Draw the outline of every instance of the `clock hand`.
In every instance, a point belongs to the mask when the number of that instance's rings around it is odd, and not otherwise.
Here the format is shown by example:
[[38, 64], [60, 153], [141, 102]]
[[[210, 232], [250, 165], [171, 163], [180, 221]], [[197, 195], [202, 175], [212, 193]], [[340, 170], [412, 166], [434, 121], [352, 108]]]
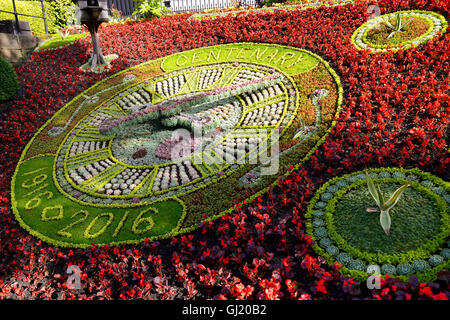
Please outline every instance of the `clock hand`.
[[99, 127], [99, 132], [103, 134], [109, 134], [117, 132], [124, 126], [141, 123], [152, 120], [171, 117], [179, 114], [195, 105], [214, 102], [235, 95], [252, 92], [268, 86], [272, 86], [281, 81], [281, 74], [274, 73], [261, 78], [254, 79], [238, 84], [221, 87], [205, 92], [199, 93], [183, 98], [176, 98], [169, 100], [147, 107], [129, 115], [121, 117], [115, 117], [106, 119]]

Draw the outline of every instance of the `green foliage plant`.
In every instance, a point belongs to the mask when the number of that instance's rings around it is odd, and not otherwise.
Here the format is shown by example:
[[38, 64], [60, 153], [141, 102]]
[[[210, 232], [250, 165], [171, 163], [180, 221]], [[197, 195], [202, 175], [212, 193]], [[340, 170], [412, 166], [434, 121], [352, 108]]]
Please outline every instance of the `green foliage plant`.
[[16, 75], [12, 66], [2, 57], [0, 57], [0, 101], [8, 100], [12, 98], [16, 95], [19, 88], [19, 84]]
[[169, 9], [161, 4], [161, 1], [157, 0], [132, 0], [137, 2], [133, 15], [138, 15], [142, 18], [148, 20], [162, 16], [164, 14], [169, 11]]
[[414, 19], [412, 18], [411, 18], [407, 21], [404, 23], [402, 23], [401, 14], [399, 13], [398, 12], [395, 18], [395, 23], [393, 24], [390, 23], [389, 19], [385, 18], [384, 17], [383, 21], [386, 25], [386, 26], [392, 30], [390, 34], [388, 35], [387, 39], [391, 38], [393, 36], [397, 33], [405, 30], [406, 26]]
[[367, 212], [375, 212], [380, 211], [380, 222], [381, 226], [386, 234], [389, 235], [389, 231], [391, 226], [391, 218], [389, 212], [397, 203], [400, 198], [402, 194], [410, 184], [406, 184], [397, 189], [386, 202], [385, 198], [378, 185], [376, 186], [369, 174], [365, 171], [369, 192], [376, 203], [379, 209], [367, 208]]
[[64, 28], [69, 26], [75, 24], [76, 20], [76, 7], [71, 0], [48, 0], [48, 1], [53, 9], [53, 12], [56, 26], [60, 28]]

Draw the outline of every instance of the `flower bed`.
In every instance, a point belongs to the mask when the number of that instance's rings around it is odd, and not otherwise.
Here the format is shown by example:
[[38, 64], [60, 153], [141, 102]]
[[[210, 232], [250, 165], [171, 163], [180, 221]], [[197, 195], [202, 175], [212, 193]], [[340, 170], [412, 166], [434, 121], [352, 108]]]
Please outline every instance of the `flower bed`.
[[[63, 48], [35, 53], [16, 71], [25, 93], [0, 120], [1, 157], [0, 168], [0, 231], [1, 265], [0, 298], [54, 299], [58, 298], [79, 299], [169, 299], [173, 298], [248, 299], [448, 299], [448, 273], [441, 271], [432, 283], [420, 283], [413, 277], [406, 282], [390, 277], [382, 280], [380, 289], [368, 290], [365, 284], [337, 272], [339, 265], [330, 265], [313, 251], [311, 238], [305, 233], [305, 210], [315, 191], [329, 179], [367, 167], [418, 167], [448, 181], [448, 166], [450, 162], [447, 150], [449, 116], [448, 103], [448, 49], [450, 38], [449, 33], [434, 38], [417, 48], [379, 55], [370, 55], [367, 50], [357, 51], [351, 42], [351, 34], [368, 19], [366, 3], [340, 7], [311, 9], [306, 11], [278, 11], [274, 14], [252, 14], [201, 21], [186, 20], [190, 15], [174, 16], [152, 21], [105, 27], [100, 30], [101, 45], [106, 54], [113, 53], [120, 55], [106, 74], [81, 73], [78, 68], [89, 59], [90, 39], [84, 39]], [[114, 247], [94, 246], [84, 249], [68, 249], [51, 246], [31, 236], [18, 225], [11, 210], [10, 182], [24, 147], [36, 132], [58, 110], [79, 94], [107, 76], [141, 63], [200, 47], [237, 42], [260, 42], [263, 38], [265, 42], [305, 49], [322, 57], [340, 76], [344, 92], [342, 111], [329, 135], [304, 164], [280, 179], [276, 187], [269, 190], [266, 195], [236, 206], [236, 210], [213, 222], [204, 222], [198, 230], [166, 240]], [[434, 0], [400, 1], [382, 0], [378, 2], [382, 14], [406, 10], [436, 11], [448, 19], [444, 1]], [[66, 288], [67, 265], [77, 264], [82, 270], [82, 291], [77, 293]], [[192, 211], [206, 213], [201, 202], [203, 193], [192, 200]], [[63, 129], [69, 119], [76, 119], [78, 113], [70, 113], [56, 125]], [[58, 211], [47, 211], [46, 218], [57, 216]], [[100, 231], [92, 227], [88, 236]], [[144, 230], [146, 225], [139, 225], [137, 230]], [[99, 220], [107, 222], [109, 214]], [[84, 218], [80, 213], [73, 221]]]
[[319, 189], [309, 205], [306, 216], [309, 220], [307, 224], [308, 232], [316, 243], [317, 253], [327, 258], [331, 265], [335, 260], [344, 265], [343, 272], [362, 280], [366, 279], [369, 266], [377, 266], [381, 273], [399, 277], [406, 281], [414, 272], [422, 282], [433, 281], [441, 269], [447, 269], [450, 264], [449, 236], [450, 232], [450, 218], [447, 207], [450, 201], [449, 184], [429, 174], [417, 170], [381, 169], [370, 170], [371, 177], [381, 185], [381, 189], [384, 194], [391, 194], [400, 184], [408, 183], [412, 186], [404, 194], [392, 211], [392, 230], [387, 237], [379, 225], [377, 213], [366, 213], [366, 208], [374, 204], [368, 193], [365, 174], [360, 172], [332, 179]]

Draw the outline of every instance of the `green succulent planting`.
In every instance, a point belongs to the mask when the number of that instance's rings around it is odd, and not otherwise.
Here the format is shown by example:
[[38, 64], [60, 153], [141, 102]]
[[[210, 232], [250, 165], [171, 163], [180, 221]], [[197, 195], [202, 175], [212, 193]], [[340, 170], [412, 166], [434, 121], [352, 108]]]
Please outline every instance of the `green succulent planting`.
[[401, 14], [399, 13], [398, 12], [395, 18], [395, 23], [393, 24], [391, 24], [387, 18], [383, 18], [383, 22], [384, 22], [386, 26], [392, 30], [390, 34], [387, 37], [387, 39], [391, 38], [393, 36], [397, 33], [405, 30], [406, 26], [414, 19], [411, 18], [404, 23], [402, 23]]
[[[402, 185], [410, 184], [410, 188], [406, 188], [398, 203], [391, 211], [393, 225], [388, 238], [379, 226], [378, 216], [362, 214], [373, 198], [367, 187], [367, 177], [365, 172], [356, 172], [331, 179], [318, 190], [310, 202], [305, 216], [307, 232], [314, 242], [314, 250], [330, 264], [337, 262], [341, 264], [341, 273], [364, 282], [371, 273], [363, 268], [361, 264], [354, 261], [361, 261], [364, 266], [376, 265], [380, 267], [381, 274], [407, 281], [411, 275], [416, 275], [421, 282], [434, 281], [438, 273], [450, 267], [449, 250], [450, 219], [448, 208], [450, 190], [448, 183], [428, 173], [415, 169], [390, 168], [368, 169], [369, 176], [376, 183], [375, 187], [385, 194], [392, 194]], [[325, 226], [316, 227], [318, 218], [326, 222]], [[330, 192], [334, 197], [327, 201], [328, 195], [321, 196]], [[321, 213], [325, 211], [325, 218]], [[331, 243], [324, 239], [331, 239]]]
[[[380, 213], [380, 222], [381, 226], [386, 234], [389, 235], [389, 231], [391, 226], [391, 218], [389, 212], [397, 203], [400, 198], [402, 194], [411, 184], [406, 184], [397, 189], [386, 202], [384, 196], [379, 187], [375, 185], [370, 175], [366, 172], [366, 178], [369, 191], [371, 195], [375, 201], [379, 209]], [[376, 212], [379, 210], [371, 208], [365, 209], [369, 212]]]

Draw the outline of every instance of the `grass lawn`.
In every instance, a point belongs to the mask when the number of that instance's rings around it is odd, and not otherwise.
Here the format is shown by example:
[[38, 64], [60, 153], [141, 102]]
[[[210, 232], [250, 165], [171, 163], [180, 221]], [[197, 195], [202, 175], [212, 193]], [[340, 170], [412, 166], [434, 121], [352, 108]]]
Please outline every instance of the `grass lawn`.
[[38, 50], [42, 50], [46, 49], [55, 48], [70, 44], [71, 43], [86, 36], [89, 33], [85, 32], [87, 33], [76, 34], [70, 35], [64, 38], [63, 38], [59, 35], [55, 35], [55, 37], [47, 41], [41, 45], [38, 49]]

